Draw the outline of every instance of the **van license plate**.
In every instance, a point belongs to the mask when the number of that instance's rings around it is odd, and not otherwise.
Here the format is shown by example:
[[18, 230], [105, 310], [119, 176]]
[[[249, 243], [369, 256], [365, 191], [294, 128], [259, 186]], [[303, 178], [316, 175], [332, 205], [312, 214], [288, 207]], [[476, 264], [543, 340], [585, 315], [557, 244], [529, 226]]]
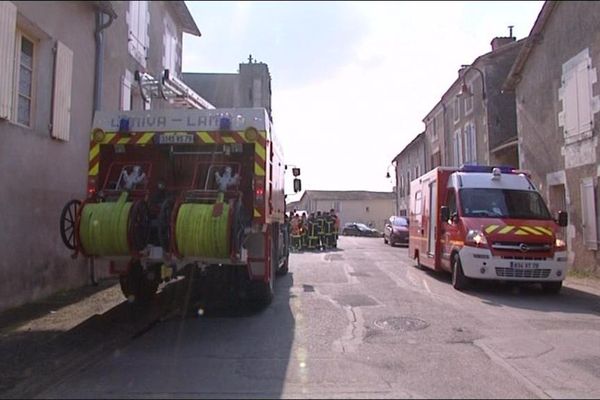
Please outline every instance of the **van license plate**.
[[516, 269], [538, 269], [539, 267], [539, 263], [535, 262], [514, 261], [511, 261], [511, 268]]

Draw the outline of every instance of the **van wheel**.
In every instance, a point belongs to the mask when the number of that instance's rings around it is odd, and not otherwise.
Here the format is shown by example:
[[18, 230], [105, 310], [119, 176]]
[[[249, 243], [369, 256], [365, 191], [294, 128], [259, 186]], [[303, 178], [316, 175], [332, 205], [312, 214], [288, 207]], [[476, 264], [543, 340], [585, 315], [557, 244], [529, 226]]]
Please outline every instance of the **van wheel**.
[[463, 271], [461, 262], [460, 258], [457, 253], [454, 257], [452, 272], [452, 284], [455, 289], [461, 291], [467, 289], [470, 283], [470, 279], [465, 276]]
[[558, 281], [560, 282], [548, 282], [542, 283], [542, 289], [544, 293], [551, 294], [558, 294], [561, 290], [563, 281]]

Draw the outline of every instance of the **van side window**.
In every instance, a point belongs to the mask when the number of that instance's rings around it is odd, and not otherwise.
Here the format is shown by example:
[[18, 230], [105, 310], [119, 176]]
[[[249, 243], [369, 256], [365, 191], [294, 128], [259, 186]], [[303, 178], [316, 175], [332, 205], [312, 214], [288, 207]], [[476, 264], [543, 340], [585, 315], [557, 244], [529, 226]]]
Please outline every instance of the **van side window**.
[[422, 191], [420, 190], [415, 193], [415, 213], [416, 215], [420, 215], [422, 211]]

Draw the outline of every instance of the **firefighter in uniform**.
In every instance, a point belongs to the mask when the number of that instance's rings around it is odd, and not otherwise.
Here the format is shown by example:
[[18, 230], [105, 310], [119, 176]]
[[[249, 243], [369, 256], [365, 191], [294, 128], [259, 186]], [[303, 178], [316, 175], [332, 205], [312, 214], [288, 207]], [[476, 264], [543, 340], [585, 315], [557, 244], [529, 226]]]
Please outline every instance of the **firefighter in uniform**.
[[294, 214], [291, 220], [291, 249], [294, 251], [300, 251], [302, 246], [301, 239], [302, 239], [300, 229], [300, 219], [298, 215]]
[[337, 243], [339, 232], [339, 228], [340, 222], [339, 217], [335, 214], [335, 210], [332, 208], [330, 211], [330, 216], [334, 222], [333, 227], [332, 244], [334, 248], [337, 248]]
[[325, 233], [325, 244], [327, 249], [333, 248], [334, 246], [334, 226], [335, 222], [334, 217], [327, 212], [324, 213]]
[[308, 224], [306, 212], [304, 212], [301, 217], [300, 220], [299, 224], [301, 237], [301, 249], [303, 250], [307, 248], [308, 246]]
[[312, 250], [318, 248], [319, 244], [319, 235], [318, 237], [319, 232], [317, 220], [314, 213], [311, 213], [308, 219], [308, 232], [307, 249]]
[[325, 238], [324, 227], [325, 223], [324, 218], [321, 211], [317, 211], [317, 214], [315, 220], [317, 225], [318, 247], [319, 251], [324, 249], [325, 242], [324, 244]]

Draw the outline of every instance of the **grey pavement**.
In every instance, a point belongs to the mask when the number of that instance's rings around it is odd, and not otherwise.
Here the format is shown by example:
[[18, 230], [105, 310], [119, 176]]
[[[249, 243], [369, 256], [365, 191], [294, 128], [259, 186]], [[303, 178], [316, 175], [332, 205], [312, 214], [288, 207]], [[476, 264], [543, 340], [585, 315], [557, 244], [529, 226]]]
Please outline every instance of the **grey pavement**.
[[39, 397], [68, 398], [156, 397], [163, 398], [549, 398], [600, 398], [600, 297], [595, 289], [579, 284], [568, 284], [559, 296], [547, 296], [538, 288], [483, 283], [464, 293], [452, 289], [449, 276], [417, 269], [408, 258], [406, 248], [385, 246], [382, 239], [341, 237], [339, 251], [291, 254], [290, 274], [277, 280], [274, 304], [261, 312], [229, 316], [166, 319], [134, 340], [48, 387]]

